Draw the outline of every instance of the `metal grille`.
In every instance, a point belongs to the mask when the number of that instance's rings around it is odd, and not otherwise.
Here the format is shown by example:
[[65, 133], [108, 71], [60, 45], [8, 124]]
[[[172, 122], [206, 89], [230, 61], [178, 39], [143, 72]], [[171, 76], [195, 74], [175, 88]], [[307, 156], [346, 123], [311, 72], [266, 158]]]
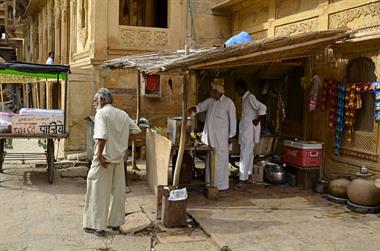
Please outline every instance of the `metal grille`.
[[377, 152], [376, 147], [376, 141], [372, 134], [370, 134], [364, 135], [359, 132], [355, 132], [353, 138], [351, 142], [348, 141], [346, 135], [344, 135], [343, 140], [343, 148], [358, 149], [356, 150], [371, 152], [371, 153], [375, 153]]

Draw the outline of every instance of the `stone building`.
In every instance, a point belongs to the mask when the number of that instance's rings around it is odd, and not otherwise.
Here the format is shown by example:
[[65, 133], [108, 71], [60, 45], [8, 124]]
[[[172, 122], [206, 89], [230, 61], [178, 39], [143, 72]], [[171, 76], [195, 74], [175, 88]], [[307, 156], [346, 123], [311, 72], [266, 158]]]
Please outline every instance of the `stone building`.
[[[96, 89], [102, 86], [109, 88], [115, 95], [115, 105], [128, 111], [133, 117], [136, 109], [136, 91], [137, 73], [125, 71], [103, 72], [97, 72], [95, 68], [106, 60], [131, 54], [184, 49], [187, 37], [191, 47], [196, 43], [200, 46], [221, 43], [229, 36], [231, 32], [225, 32], [227, 26], [219, 26], [220, 23], [226, 23], [227, 17], [216, 17], [212, 14], [211, 7], [219, 1], [192, 1], [192, 18], [186, 16], [187, 0], [104, 0], [100, 1], [80, 0], [31, 0], [24, 14], [25, 21], [24, 32], [24, 61], [36, 63], [45, 63], [49, 52], [55, 52], [55, 64], [70, 64], [72, 71], [69, 84], [68, 103], [68, 119], [70, 136], [64, 147], [65, 152], [83, 151], [86, 147], [86, 127], [85, 118], [93, 114], [91, 104], [93, 95]], [[173, 76], [171, 86], [167, 84], [171, 76], [161, 80], [159, 96], [144, 96], [142, 103], [142, 115], [153, 120], [156, 125], [165, 126], [167, 116], [179, 113], [180, 107], [177, 102], [179, 97], [179, 79]], [[63, 108], [63, 84], [51, 83], [42, 83], [25, 92], [32, 91], [34, 99], [25, 104], [34, 107]], [[194, 36], [186, 32], [191, 25]], [[204, 22], [210, 25], [204, 29]], [[203, 20], [199, 24], [195, 19]]]
[[[254, 39], [258, 40], [270, 37], [295, 35], [300, 33], [339, 28], [349, 28], [359, 32], [358, 36], [318, 55], [305, 60], [301, 60], [304, 70], [309, 68], [322, 79], [329, 79], [351, 83], [357, 83], [372, 82], [380, 79], [380, 48], [379, 44], [380, 20], [380, 1], [360, 0], [353, 1], [347, 0], [272, 0], [268, 1], [244, 0], [229, 0], [212, 6], [213, 14], [229, 17], [232, 33], [236, 34], [243, 30], [249, 32]], [[380, 133], [379, 126], [374, 119], [374, 94], [363, 94], [363, 108], [356, 113], [355, 133], [351, 142], [347, 140], [347, 136], [343, 136], [342, 154], [338, 156], [334, 155], [333, 150], [335, 142], [335, 130], [328, 129], [328, 113], [317, 110], [309, 113], [308, 106], [308, 89], [303, 90], [297, 81], [291, 86], [293, 94], [291, 98], [304, 106], [299, 112], [299, 118], [288, 117], [282, 124], [284, 134], [293, 137], [313, 139], [325, 142], [325, 175], [331, 178], [341, 174], [353, 173], [358, 171], [358, 167], [364, 164], [377, 174], [380, 174], [380, 161], [379, 157]]]
[[[187, 46], [191, 48], [199, 48], [222, 44], [229, 37], [243, 30], [249, 32], [254, 39], [258, 40], [270, 37], [295, 35], [300, 33], [346, 27], [359, 31], [361, 35], [337, 46], [332, 50], [326, 50], [308, 59], [298, 60], [304, 70], [313, 69], [321, 78], [332, 79], [340, 81], [357, 82], [375, 81], [380, 75], [379, 39], [380, 19], [380, 1], [366, 0], [269, 0], [189, 0], [107, 0], [101, 1], [79, 0], [31, 0], [25, 15], [28, 19], [25, 28], [25, 61], [44, 63], [50, 50], [56, 52], [56, 63], [70, 64], [73, 70], [69, 91], [69, 118], [70, 138], [65, 147], [65, 151], [81, 151], [85, 149], [85, 118], [91, 114], [91, 98], [97, 87], [104, 86], [114, 91], [116, 106], [126, 110], [133, 116], [136, 108], [136, 84], [139, 78], [136, 72], [127, 70], [101, 71], [95, 74], [91, 71], [106, 60], [132, 54], [183, 49]], [[334, 144], [335, 132], [327, 127], [327, 113], [319, 111], [308, 112], [308, 90], [301, 87], [299, 77], [289, 74], [290, 80], [295, 82], [294, 86], [289, 86], [288, 99], [297, 101], [295, 105], [289, 105], [290, 115], [282, 124], [284, 136], [305, 138], [324, 141], [326, 145], [325, 172], [328, 177], [332, 177], [338, 173], [357, 171], [357, 165], [366, 164], [373, 171], [380, 172], [379, 159], [380, 131], [373, 118], [372, 95], [365, 95], [362, 102], [369, 107], [357, 113], [358, 121], [352, 142], [344, 141], [342, 155], [334, 156], [332, 149]], [[181, 78], [169, 74], [160, 78], [159, 91], [153, 95], [142, 91], [141, 115], [149, 119], [157, 126], [165, 126], [166, 117], [180, 113], [179, 97]], [[51, 93], [46, 100], [40, 103], [46, 107], [59, 106], [60, 88], [51, 84], [42, 84], [33, 92], [42, 94]], [[191, 81], [190, 104], [202, 98], [200, 94], [202, 85], [208, 78], [195, 78]], [[256, 70], [268, 78], [276, 78], [288, 68], [272, 67]], [[252, 74], [249, 70], [241, 73], [249, 78]], [[234, 77], [232, 73], [226, 80], [226, 84]], [[228, 92], [233, 92], [231, 85], [227, 85]], [[354, 79], [353, 75], [363, 77]], [[367, 67], [359, 67], [362, 63]], [[305, 105], [300, 107], [297, 102]]]

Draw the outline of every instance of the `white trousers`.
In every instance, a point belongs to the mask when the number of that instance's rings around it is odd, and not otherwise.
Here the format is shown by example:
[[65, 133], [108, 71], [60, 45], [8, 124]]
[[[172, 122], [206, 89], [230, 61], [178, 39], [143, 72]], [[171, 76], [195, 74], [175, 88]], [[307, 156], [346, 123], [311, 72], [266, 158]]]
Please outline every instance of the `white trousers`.
[[254, 154], [254, 143], [243, 143], [245, 144], [240, 144], [240, 154], [239, 173], [240, 173], [239, 178], [242, 182], [248, 180], [249, 175], [252, 175], [253, 166]]
[[121, 226], [125, 221], [125, 186], [124, 163], [123, 161], [117, 164], [108, 164], [107, 168], [102, 167], [97, 161], [94, 161], [88, 174], [87, 181], [87, 188], [83, 218], [83, 228], [90, 228], [100, 230], [105, 230], [109, 226], [114, 227]]
[[[229, 154], [228, 150], [224, 151], [217, 149], [215, 149], [215, 185], [218, 189], [219, 190], [225, 190], [229, 189]], [[210, 162], [211, 155], [210, 151], [206, 157], [206, 183], [210, 184], [210, 168], [211, 160]]]

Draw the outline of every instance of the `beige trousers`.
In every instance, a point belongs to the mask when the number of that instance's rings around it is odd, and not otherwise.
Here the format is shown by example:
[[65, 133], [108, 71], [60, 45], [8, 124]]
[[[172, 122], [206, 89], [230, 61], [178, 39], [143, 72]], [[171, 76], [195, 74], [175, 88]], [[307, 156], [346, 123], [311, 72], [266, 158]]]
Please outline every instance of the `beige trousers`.
[[87, 190], [84, 209], [83, 220], [83, 227], [101, 230], [105, 230], [107, 226], [115, 227], [120, 226], [125, 223], [125, 186], [124, 163], [123, 161], [117, 164], [109, 164], [107, 168], [102, 167], [97, 161], [94, 161], [88, 174], [87, 181]]

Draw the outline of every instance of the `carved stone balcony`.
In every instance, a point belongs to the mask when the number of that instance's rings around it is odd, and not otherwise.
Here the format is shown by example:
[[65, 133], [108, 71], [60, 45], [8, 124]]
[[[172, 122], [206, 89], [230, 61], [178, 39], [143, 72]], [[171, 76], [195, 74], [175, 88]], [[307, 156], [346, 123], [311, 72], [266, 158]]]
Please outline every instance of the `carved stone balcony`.
[[136, 26], [123, 26], [119, 25], [120, 43], [120, 47], [124, 49], [131, 50], [142, 50], [146, 51], [161, 50], [165, 50], [170, 48], [169, 43], [169, 29], [161, 28], [144, 27]]

